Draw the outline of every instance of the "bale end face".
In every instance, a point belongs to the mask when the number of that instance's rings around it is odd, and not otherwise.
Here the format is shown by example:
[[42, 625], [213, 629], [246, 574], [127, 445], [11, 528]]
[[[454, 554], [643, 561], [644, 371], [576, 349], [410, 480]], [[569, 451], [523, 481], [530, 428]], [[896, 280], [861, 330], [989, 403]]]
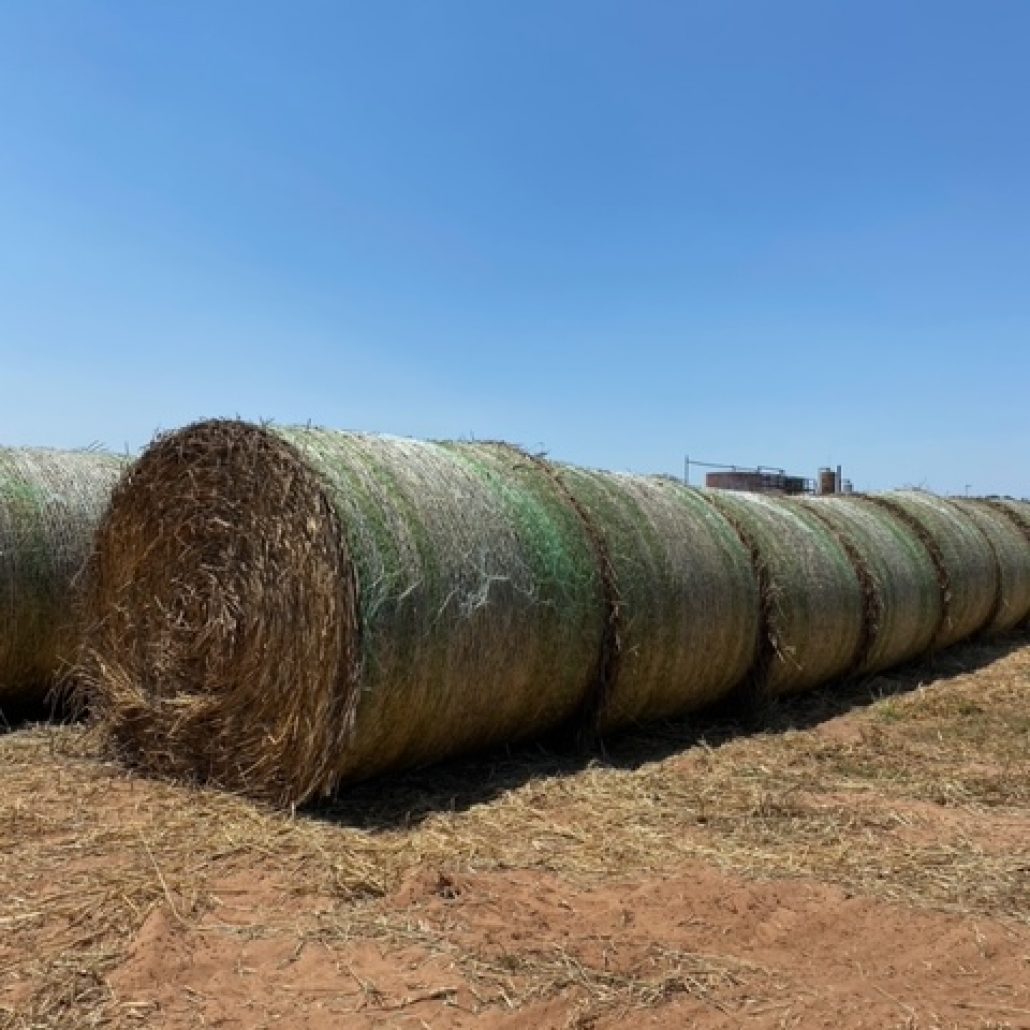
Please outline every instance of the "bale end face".
[[82, 604], [83, 640], [75, 673], [76, 683], [120, 756], [146, 771], [206, 782], [283, 804], [298, 802], [333, 789], [331, 759], [348, 731], [355, 701], [351, 673], [357, 633], [356, 586], [334, 512], [317, 478], [287, 442], [267, 429], [235, 421], [215, 420], [196, 424], [157, 440], [120, 483], [103, 520], [86, 574]]

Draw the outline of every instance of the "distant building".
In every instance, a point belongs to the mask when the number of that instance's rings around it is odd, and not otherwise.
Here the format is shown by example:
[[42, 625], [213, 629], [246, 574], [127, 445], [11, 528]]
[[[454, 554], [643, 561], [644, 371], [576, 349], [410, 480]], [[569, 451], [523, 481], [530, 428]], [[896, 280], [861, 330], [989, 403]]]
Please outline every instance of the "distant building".
[[791, 476], [779, 471], [764, 471], [758, 470], [742, 471], [733, 470], [706, 473], [706, 487], [719, 489], [772, 494], [796, 495], [814, 492], [812, 481], [803, 477]]

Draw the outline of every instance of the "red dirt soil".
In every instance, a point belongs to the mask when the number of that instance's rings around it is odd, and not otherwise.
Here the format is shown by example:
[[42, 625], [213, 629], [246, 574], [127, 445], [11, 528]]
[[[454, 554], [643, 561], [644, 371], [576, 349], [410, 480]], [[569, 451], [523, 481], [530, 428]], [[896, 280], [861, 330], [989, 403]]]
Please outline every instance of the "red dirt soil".
[[470, 762], [363, 788], [334, 808], [287, 817], [214, 792], [133, 778], [101, 757], [82, 728], [26, 728], [0, 736], [0, 774], [7, 782], [0, 818], [0, 1027], [84, 1026], [237, 1027], [709, 1027], [1030, 1028], [1030, 639], [1024, 636], [961, 650], [937, 664], [789, 703], [752, 734], [675, 726], [624, 740], [602, 765], [575, 763], [536, 752]]
[[[169, 1025], [334, 1027], [431, 1026], [520, 1028], [623, 1025], [626, 1020], [654, 1027], [840, 1027], [1030, 1025], [1030, 957], [1027, 933], [997, 921], [917, 912], [809, 882], [754, 882], [697, 865], [672, 875], [582, 890], [549, 873], [505, 872], [455, 877], [427, 869], [385, 902], [412, 927], [412, 942], [383, 946], [359, 940], [346, 948], [328, 941], [304, 941], [289, 929], [269, 932], [270, 917], [283, 903], [283, 887], [252, 873], [227, 881], [225, 904], [186, 929], [164, 907], [150, 913], [125, 960], [108, 979], [115, 996]], [[486, 999], [438, 942], [460, 949], [515, 983], [543, 967], [548, 979], [565, 981], [557, 997], [531, 999], [507, 1012], [501, 985], [494, 987], [502, 1004]], [[606, 990], [635, 996], [633, 1010], [618, 1004], [592, 1019], [593, 998]]]

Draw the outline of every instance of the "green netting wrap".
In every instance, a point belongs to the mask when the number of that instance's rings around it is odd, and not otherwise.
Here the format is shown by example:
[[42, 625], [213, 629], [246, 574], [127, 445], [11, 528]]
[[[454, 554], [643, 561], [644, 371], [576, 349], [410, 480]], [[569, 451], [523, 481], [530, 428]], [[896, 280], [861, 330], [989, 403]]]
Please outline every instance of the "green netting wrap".
[[995, 498], [984, 499], [983, 503], [1006, 515], [1020, 530], [1030, 543], [1030, 501], [1018, 500], [1011, 498]]
[[120, 751], [148, 769], [203, 779], [280, 802], [298, 802], [372, 773], [543, 732], [573, 718], [597, 675], [606, 611], [603, 583], [580, 519], [542, 464], [502, 445], [453, 446], [308, 429], [268, 429], [232, 421], [212, 421], [186, 428], [153, 444], [116, 491], [92, 564], [85, 604], [89, 628], [79, 672]]
[[993, 497], [982, 499], [981, 503], [1000, 513], [1016, 527], [1030, 545], [1030, 501], [1023, 501], [1010, 498]]
[[866, 605], [870, 615], [869, 636], [863, 659], [854, 670], [858, 673], [876, 672], [916, 657], [930, 647], [942, 619], [942, 602], [937, 570], [925, 545], [909, 526], [882, 508], [852, 496], [834, 495], [798, 501], [820, 518], [840, 540], [872, 593], [872, 603]]
[[219, 420], [203, 422], [157, 439], [119, 482], [99, 528], [83, 586], [77, 679], [118, 753], [147, 770], [218, 784], [280, 803], [298, 803], [373, 774], [555, 731], [584, 733], [682, 713], [749, 689], [778, 696], [897, 662], [990, 625], [1008, 626], [1027, 602], [1026, 555], [1019, 550], [1021, 508], [964, 508], [924, 495], [809, 502], [689, 489], [670, 480], [596, 472], [558, 465], [501, 443], [439, 443]]
[[0, 448], [0, 708], [6, 703], [40, 700], [54, 683], [62, 658], [68, 657], [71, 647], [72, 582], [86, 560], [97, 524], [124, 463], [122, 459], [98, 452]]
[[756, 658], [760, 616], [759, 595], [748, 552], [729, 522], [706, 502], [701, 491], [687, 489], [671, 480], [596, 472], [558, 465], [556, 474], [598, 531], [609, 560], [619, 608], [619, 654], [616, 678], [597, 705], [600, 729], [611, 729], [639, 719], [664, 717], [696, 709], [720, 698], [744, 679]]
[[120, 753], [152, 770], [201, 778], [281, 802], [297, 802], [375, 773], [557, 729], [602, 729], [699, 707], [731, 689], [752, 667], [758, 639], [759, 602], [748, 554], [730, 525], [697, 494], [670, 482], [557, 467], [502, 443], [439, 444], [311, 429], [268, 429], [237, 422], [207, 422], [165, 437], [151, 446], [119, 488], [101, 531], [84, 601], [86, 633], [78, 672]]
[[800, 691], [848, 673], [861, 663], [863, 642], [868, 638], [865, 590], [843, 546], [822, 521], [801, 506], [782, 500], [725, 491], [704, 491], [704, 498], [731, 522], [752, 556], [763, 599], [765, 644], [755, 674], [757, 688], [774, 696]]
[[508, 446], [489, 444], [437, 444], [391, 438], [287, 429], [281, 433], [310, 464], [330, 492], [357, 580], [361, 646], [355, 678], [354, 728], [338, 754], [332, 773], [337, 782], [539, 733], [564, 723], [575, 714], [598, 667], [605, 613], [602, 584], [590, 543], [576, 514], [541, 463]]
[[923, 541], [937, 569], [942, 592], [943, 612], [941, 623], [933, 643], [936, 648], [949, 646], [978, 632], [988, 625], [997, 607], [1000, 587], [997, 559], [987, 539], [975, 523], [952, 503], [934, 495], [916, 491], [897, 491], [874, 496], [868, 499], [907, 524]]
[[[1030, 501], [1019, 501], [1008, 498], [992, 498], [983, 502], [995, 510], [1003, 514], [1022, 534], [1030, 548]], [[1023, 624], [1030, 627], [1030, 613]]]
[[1006, 631], [1021, 625], [1030, 615], [1030, 535], [1024, 532], [1014, 519], [988, 502], [979, 500], [951, 499], [951, 503], [975, 523], [988, 542], [996, 558], [999, 577], [995, 613], [985, 628], [992, 631]]

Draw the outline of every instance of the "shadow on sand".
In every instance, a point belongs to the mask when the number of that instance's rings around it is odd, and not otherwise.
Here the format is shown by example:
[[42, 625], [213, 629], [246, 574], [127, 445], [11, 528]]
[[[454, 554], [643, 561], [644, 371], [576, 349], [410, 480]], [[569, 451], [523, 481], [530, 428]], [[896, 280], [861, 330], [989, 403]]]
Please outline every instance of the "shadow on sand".
[[59, 698], [55, 695], [47, 695], [44, 699], [43, 692], [29, 692], [11, 699], [0, 699], [0, 736], [22, 729], [33, 724], [71, 721], [72, 713], [66, 699]]
[[304, 808], [306, 817], [367, 830], [387, 830], [410, 827], [439, 812], [461, 811], [491, 800], [534, 779], [575, 774], [590, 766], [631, 769], [684, 752], [701, 743], [714, 748], [742, 735], [806, 729], [888, 697], [902, 695], [932, 681], [946, 680], [981, 669], [1030, 643], [1030, 632], [1026, 630], [962, 645], [873, 677], [834, 683], [798, 696], [728, 710], [728, 705], [681, 719], [632, 727], [609, 738], [602, 747], [576, 749], [552, 742], [512, 746], [415, 770], [382, 777], [348, 788], [338, 798]]

